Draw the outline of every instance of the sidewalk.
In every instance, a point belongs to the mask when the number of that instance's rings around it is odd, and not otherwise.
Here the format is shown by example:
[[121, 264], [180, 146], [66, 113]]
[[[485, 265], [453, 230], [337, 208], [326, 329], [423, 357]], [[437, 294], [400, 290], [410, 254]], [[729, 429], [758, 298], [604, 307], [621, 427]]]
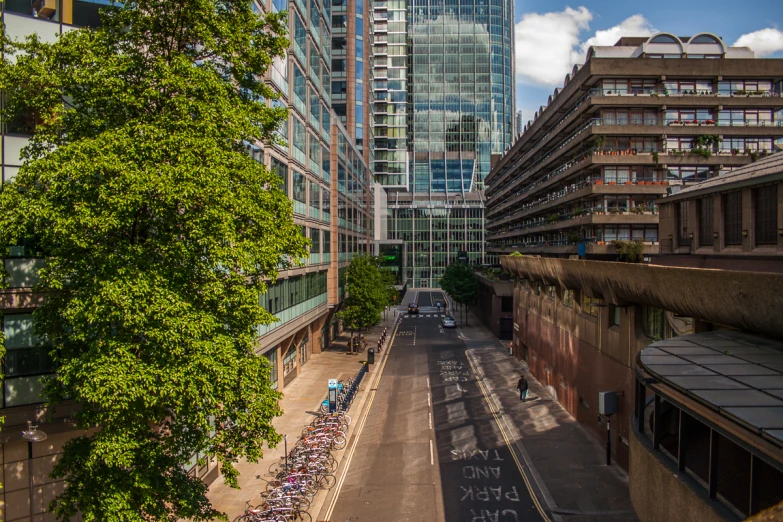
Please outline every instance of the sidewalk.
[[[634, 521], [638, 520], [631, 504], [626, 473], [618, 465], [606, 466], [604, 448], [590, 436], [556, 399], [528, 372], [526, 363], [508, 355], [508, 343], [497, 339], [487, 330], [476, 316], [470, 313], [468, 318], [469, 326], [459, 326], [460, 335], [468, 348], [468, 356], [479, 369], [507, 430], [532, 479], [554, 520], [567, 522]], [[526, 403], [521, 402], [516, 388], [517, 380], [523, 372], [530, 386], [530, 395]]]
[[[328, 379], [333, 378], [342, 379], [355, 376], [366, 357], [366, 353], [350, 355], [346, 353], [350, 332], [344, 332], [322, 354], [313, 354], [292, 383], [283, 390], [283, 397], [280, 404], [284, 414], [272, 422], [278, 433], [287, 435], [289, 449], [294, 446], [304, 427], [312, 421], [319, 406], [326, 396]], [[227, 514], [230, 520], [234, 520], [246, 510], [248, 500], [253, 507], [263, 502], [260, 495], [270, 477], [266, 474], [271, 464], [284, 455], [284, 444], [282, 440], [277, 448], [265, 450], [263, 458], [257, 462], [241, 461], [235, 465], [240, 474], [238, 482], [241, 489], [232, 489], [224, 484], [221, 476], [210, 485], [208, 496], [214, 507]], [[382, 358], [387, 355], [387, 346], [375, 359], [376, 363], [363, 381], [348, 413], [354, 419], [345, 437], [350, 440], [356, 425], [355, 421], [363, 409], [372, 377]], [[377, 340], [384, 327], [388, 328], [389, 339], [397, 316], [391, 308], [382, 323], [364, 334], [368, 342], [368, 348], [377, 346]], [[314, 519], [327, 495], [321, 490], [311, 504], [310, 512]], [[338, 462], [342, 459], [345, 449], [333, 453]]]

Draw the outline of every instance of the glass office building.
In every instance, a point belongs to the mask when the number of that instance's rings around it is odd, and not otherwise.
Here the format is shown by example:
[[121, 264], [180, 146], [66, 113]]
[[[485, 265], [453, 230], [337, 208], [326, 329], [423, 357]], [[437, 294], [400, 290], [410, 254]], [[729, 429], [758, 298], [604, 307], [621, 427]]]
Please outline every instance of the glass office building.
[[[384, 161], [380, 160], [380, 144], [376, 167], [377, 178], [388, 190], [388, 238], [405, 240], [407, 247], [407, 282], [414, 287], [435, 287], [447, 264], [455, 261], [460, 252], [465, 252], [470, 263], [485, 263], [483, 183], [490, 170], [491, 156], [502, 154], [511, 143], [514, 125], [513, 44], [513, 2], [509, 0], [409, 0], [406, 11], [407, 55], [396, 62], [407, 73], [407, 85], [397, 77], [392, 86], [393, 56], [388, 59], [387, 115], [376, 117], [378, 142], [397, 147], [404, 136], [406, 153], [389, 148]], [[390, 125], [402, 121], [392, 87], [406, 86], [407, 99], [404, 131]], [[391, 18], [386, 29], [388, 43], [382, 47], [391, 53]], [[381, 46], [376, 35], [376, 50]], [[376, 51], [376, 66], [380, 57]]]

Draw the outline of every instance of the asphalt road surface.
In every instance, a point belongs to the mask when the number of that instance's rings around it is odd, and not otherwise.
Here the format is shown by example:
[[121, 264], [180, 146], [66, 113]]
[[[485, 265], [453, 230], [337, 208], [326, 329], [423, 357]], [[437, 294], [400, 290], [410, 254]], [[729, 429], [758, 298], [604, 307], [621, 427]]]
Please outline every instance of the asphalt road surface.
[[457, 329], [443, 329], [440, 322], [444, 312], [437, 314], [435, 302], [445, 302], [440, 291], [408, 291], [404, 305], [416, 299], [420, 307], [418, 316], [404, 314], [367, 419], [359, 437], [356, 451], [348, 465], [347, 476], [339, 491], [329, 522], [535, 522], [543, 520], [529, 494], [521, 474], [465, 353], [466, 348]]

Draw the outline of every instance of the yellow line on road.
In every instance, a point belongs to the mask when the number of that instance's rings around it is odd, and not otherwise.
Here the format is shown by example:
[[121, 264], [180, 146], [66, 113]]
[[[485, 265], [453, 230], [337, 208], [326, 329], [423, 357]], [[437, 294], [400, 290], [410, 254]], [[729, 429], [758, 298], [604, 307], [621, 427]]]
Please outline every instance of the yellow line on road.
[[467, 360], [471, 366], [477, 382], [496, 422], [503, 438], [518, 468], [526, 486], [530, 496], [540, 514], [545, 522], [551, 522], [535, 493], [522, 465], [519, 460], [504, 429], [493, 405], [490, 401], [488, 392], [479, 376], [476, 366], [470, 355], [466, 353]]
[[397, 321], [391, 338], [386, 351], [386, 355], [376, 375], [374, 384], [370, 386], [370, 395], [361, 420], [357, 428], [352, 446], [346, 456], [345, 465], [342, 470], [342, 474], [337, 484], [335, 493], [330, 503], [324, 519], [328, 522], [330, 519], [337, 502], [342, 487], [347, 476], [350, 464], [358, 445], [358, 442], [376, 394], [378, 384], [387, 363], [400, 322]]

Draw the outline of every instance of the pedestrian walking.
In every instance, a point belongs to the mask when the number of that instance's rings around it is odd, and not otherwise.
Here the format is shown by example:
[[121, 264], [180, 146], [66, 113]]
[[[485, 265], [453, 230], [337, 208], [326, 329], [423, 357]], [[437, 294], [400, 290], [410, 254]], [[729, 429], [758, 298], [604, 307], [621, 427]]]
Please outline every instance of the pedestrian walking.
[[521, 375], [517, 385], [517, 389], [519, 390], [520, 394], [520, 401], [526, 402], [527, 397], [529, 388], [528, 383], [524, 376], [525, 375]]

